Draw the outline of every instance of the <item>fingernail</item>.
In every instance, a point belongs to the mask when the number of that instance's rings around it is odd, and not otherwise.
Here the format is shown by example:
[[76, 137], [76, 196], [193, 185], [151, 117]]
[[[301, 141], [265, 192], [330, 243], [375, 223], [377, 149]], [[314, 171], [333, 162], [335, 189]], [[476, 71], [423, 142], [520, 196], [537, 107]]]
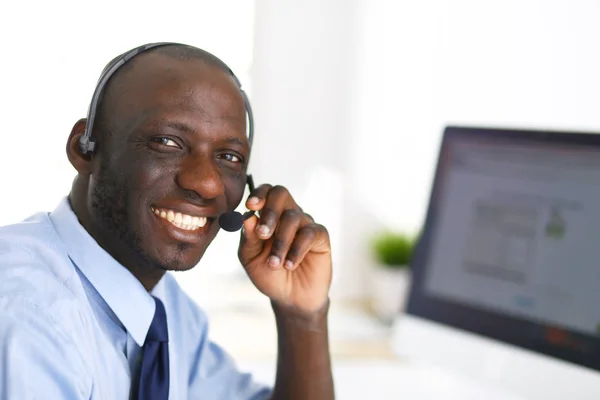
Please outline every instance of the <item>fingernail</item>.
[[271, 267], [275, 267], [279, 266], [281, 261], [279, 257], [273, 255], [269, 257], [267, 261], [268, 263]]
[[247, 204], [253, 205], [258, 204], [260, 200], [259, 199], [258, 197], [252, 196], [247, 200]]
[[257, 228], [257, 232], [259, 235], [260, 236], [266, 236], [268, 235], [270, 230], [269, 229], [266, 225], [259, 225]]
[[289, 270], [291, 270], [293, 268], [294, 264], [290, 260], [286, 260], [284, 264], [284, 267]]

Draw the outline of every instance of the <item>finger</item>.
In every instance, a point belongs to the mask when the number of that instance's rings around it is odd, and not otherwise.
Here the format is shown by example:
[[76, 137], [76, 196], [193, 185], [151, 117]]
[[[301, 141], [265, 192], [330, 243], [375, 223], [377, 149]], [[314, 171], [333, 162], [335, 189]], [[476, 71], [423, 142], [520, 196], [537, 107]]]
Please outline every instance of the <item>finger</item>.
[[259, 236], [263, 239], [269, 239], [275, 231], [275, 230], [283, 212], [287, 209], [296, 208], [295, 203], [287, 189], [281, 186], [274, 186], [268, 191], [265, 203], [260, 212], [259, 224], [256, 229]]
[[246, 202], [246, 207], [251, 210], [256, 211], [261, 210], [265, 203], [268, 192], [272, 189], [272, 185], [267, 184], [263, 184], [256, 188], [250, 195]]
[[295, 270], [305, 257], [309, 251], [320, 253], [330, 252], [329, 236], [325, 227], [318, 224], [310, 224], [301, 228], [297, 233], [293, 241], [285, 258], [284, 265], [285, 268], [292, 271]]
[[289, 249], [304, 218], [303, 212], [293, 209], [283, 211], [276, 230], [273, 237], [269, 258], [267, 260], [268, 265], [273, 268], [279, 268], [285, 259]]
[[238, 251], [238, 256], [242, 265], [246, 265], [253, 259], [260, 255], [263, 250], [265, 245], [265, 241], [259, 238], [255, 229], [258, 223], [258, 216], [253, 216], [244, 222], [243, 228], [240, 237], [240, 245]]

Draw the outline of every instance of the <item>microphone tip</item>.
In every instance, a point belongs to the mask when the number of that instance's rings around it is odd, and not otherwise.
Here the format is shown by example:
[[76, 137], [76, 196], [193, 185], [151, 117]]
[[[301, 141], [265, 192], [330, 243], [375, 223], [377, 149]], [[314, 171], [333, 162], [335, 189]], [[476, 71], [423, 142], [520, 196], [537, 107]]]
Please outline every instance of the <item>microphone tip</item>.
[[222, 214], [218, 219], [220, 227], [226, 231], [230, 232], [234, 232], [242, 228], [244, 222], [244, 218], [242, 214], [236, 211], [232, 211]]

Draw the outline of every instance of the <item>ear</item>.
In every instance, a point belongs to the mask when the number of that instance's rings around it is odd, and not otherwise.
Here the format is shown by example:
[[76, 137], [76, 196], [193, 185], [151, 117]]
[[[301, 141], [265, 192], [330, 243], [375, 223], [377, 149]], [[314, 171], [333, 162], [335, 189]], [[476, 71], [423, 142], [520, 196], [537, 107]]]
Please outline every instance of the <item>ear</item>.
[[92, 170], [91, 156], [82, 154], [79, 148], [79, 140], [84, 134], [87, 120], [83, 118], [75, 123], [69, 136], [67, 143], [66, 150], [68, 158], [73, 167], [77, 170], [80, 175], [87, 175], [91, 174]]

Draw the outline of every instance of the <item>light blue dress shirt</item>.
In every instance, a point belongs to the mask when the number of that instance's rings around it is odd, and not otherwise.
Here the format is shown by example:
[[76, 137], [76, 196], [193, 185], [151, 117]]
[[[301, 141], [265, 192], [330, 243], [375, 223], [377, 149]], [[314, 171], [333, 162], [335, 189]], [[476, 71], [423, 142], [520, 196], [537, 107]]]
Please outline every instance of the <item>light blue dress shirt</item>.
[[[155, 305], [150, 295], [136, 278], [102, 249], [79, 223], [65, 198], [53, 213], [39, 213], [20, 223], [0, 228], [0, 399], [21, 400], [38, 399], [60, 400], [64, 399], [125, 400], [131, 397], [132, 382], [136, 381], [143, 344], [154, 314]], [[223, 350], [209, 340], [207, 317], [179, 287], [173, 277], [167, 273], [151, 294], [161, 299], [166, 308], [169, 334], [170, 372], [170, 399], [264, 399], [269, 397], [270, 389], [254, 382], [251, 376], [237, 370], [233, 361]]]

